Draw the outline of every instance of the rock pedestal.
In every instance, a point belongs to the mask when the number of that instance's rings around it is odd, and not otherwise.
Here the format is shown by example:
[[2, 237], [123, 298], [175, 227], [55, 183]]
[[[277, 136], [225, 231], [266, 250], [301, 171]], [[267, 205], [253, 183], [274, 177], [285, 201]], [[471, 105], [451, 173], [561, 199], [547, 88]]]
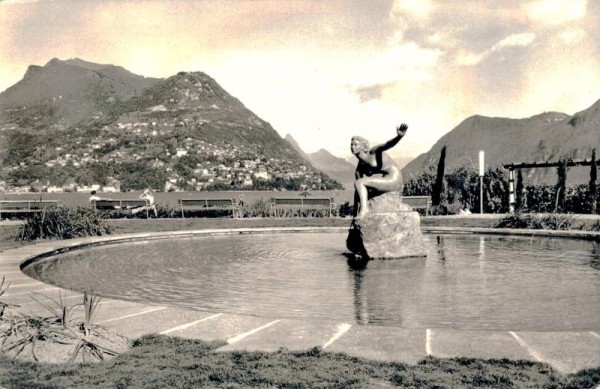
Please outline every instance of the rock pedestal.
[[425, 242], [420, 229], [420, 218], [418, 213], [414, 211], [406, 204], [402, 203], [400, 193], [390, 192], [369, 200], [369, 212], [365, 218], [352, 222], [347, 241], [347, 248], [354, 253], [374, 259], [380, 258], [385, 259], [422, 256], [426, 256]]

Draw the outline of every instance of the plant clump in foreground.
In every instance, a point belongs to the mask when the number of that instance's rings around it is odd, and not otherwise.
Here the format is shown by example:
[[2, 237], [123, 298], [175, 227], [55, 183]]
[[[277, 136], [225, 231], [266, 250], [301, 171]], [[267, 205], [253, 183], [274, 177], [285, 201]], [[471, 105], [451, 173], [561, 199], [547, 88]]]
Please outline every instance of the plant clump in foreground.
[[[41, 295], [33, 294], [34, 300], [51, 313], [51, 316], [28, 315], [12, 309], [8, 310], [0, 319], [0, 354], [7, 360], [26, 362], [63, 363], [100, 361], [113, 357], [129, 349], [129, 340], [94, 324], [94, 318], [100, 299], [96, 294], [85, 292], [83, 304], [77, 304], [67, 307], [60, 293], [57, 301]], [[71, 317], [74, 311], [82, 307], [84, 311], [84, 316], [81, 321]]]
[[44, 210], [28, 217], [23, 225], [19, 229], [15, 239], [23, 241], [42, 239], [69, 239], [90, 236], [98, 236], [111, 233], [113, 228], [105, 222], [95, 210], [78, 207], [79, 208], [56, 208]]
[[137, 340], [131, 350], [111, 360], [92, 365], [50, 365], [15, 363], [11, 364], [0, 357], [0, 385], [49, 388], [76, 387], [124, 388], [129, 387], [206, 387], [241, 388], [258, 387], [299, 388], [432, 387], [444, 388], [465, 387], [507, 388], [518, 387], [545, 388], [592, 388], [600, 379], [600, 368], [588, 369], [572, 375], [562, 375], [546, 364], [526, 361], [486, 360], [467, 358], [444, 359], [429, 357], [414, 365], [389, 362], [378, 362], [337, 354], [324, 352], [318, 348], [302, 352], [291, 352], [283, 349], [276, 353], [254, 352], [216, 352], [223, 342], [205, 342], [150, 334]]

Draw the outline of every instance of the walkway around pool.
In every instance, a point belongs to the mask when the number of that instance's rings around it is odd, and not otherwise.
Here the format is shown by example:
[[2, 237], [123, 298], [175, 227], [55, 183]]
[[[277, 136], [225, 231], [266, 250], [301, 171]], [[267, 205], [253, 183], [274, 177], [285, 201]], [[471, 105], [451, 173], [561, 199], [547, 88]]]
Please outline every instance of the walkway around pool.
[[[318, 346], [328, 352], [337, 352], [378, 361], [392, 361], [414, 364], [429, 355], [440, 357], [457, 357], [522, 359], [547, 363], [562, 373], [571, 373], [587, 368], [600, 366], [600, 322], [597, 330], [574, 332], [498, 331], [483, 331], [437, 328], [407, 328], [360, 325], [331, 321], [317, 321], [237, 315], [224, 312], [207, 312], [107, 299], [103, 299], [95, 323], [132, 339], [151, 333], [205, 340], [224, 340], [228, 343], [219, 349], [223, 351], [244, 350], [252, 351], [305, 350]], [[145, 239], [163, 239], [176, 236], [199, 235], [262, 233], [288, 231], [314, 232], [338, 229], [329, 227], [301, 227], [297, 228], [270, 228], [161, 232], [87, 238], [64, 241], [49, 241], [6, 251], [0, 254], [0, 277], [5, 276], [10, 287], [2, 297], [3, 302], [21, 306], [16, 309], [25, 314], [46, 314], [45, 309], [30, 296], [34, 293], [56, 300], [61, 289], [28, 277], [20, 271], [20, 266], [25, 260], [79, 247], [114, 242], [124, 242]], [[518, 230], [460, 229], [452, 228], [452, 232], [473, 233], [502, 233], [516, 235], [540, 235], [548, 232]], [[600, 240], [600, 233], [563, 232], [551, 232], [552, 236], [582, 237]], [[82, 302], [82, 295], [77, 292], [62, 290], [63, 299], [69, 304]], [[424, 228], [423, 230], [450, 232], [443, 228]]]

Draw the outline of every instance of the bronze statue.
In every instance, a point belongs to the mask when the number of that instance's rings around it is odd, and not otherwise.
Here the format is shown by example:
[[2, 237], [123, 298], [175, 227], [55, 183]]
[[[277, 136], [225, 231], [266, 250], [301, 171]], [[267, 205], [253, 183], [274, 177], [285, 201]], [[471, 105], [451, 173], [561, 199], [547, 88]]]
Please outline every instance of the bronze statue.
[[396, 128], [397, 134], [394, 138], [383, 144], [375, 146], [371, 148], [368, 141], [361, 137], [356, 136], [351, 139], [351, 151], [359, 159], [355, 173], [355, 184], [354, 207], [355, 219], [360, 219], [365, 217], [368, 212], [368, 199], [387, 192], [396, 191], [401, 191], [403, 182], [400, 169], [394, 161], [384, 152], [395, 146], [406, 133], [408, 127], [406, 124], [402, 124]]

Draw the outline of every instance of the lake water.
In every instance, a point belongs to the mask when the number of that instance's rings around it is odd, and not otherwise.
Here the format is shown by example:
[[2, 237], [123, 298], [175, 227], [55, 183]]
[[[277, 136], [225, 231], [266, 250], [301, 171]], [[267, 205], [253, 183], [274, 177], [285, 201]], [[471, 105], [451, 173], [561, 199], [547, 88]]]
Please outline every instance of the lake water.
[[581, 331], [600, 330], [600, 242], [563, 239], [461, 235], [426, 235], [428, 257], [371, 261], [365, 269], [355, 271], [347, 263], [344, 233], [325, 233], [286, 233], [199, 237], [148, 241], [89, 248], [62, 254], [29, 266], [24, 270], [34, 277], [65, 288], [80, 291], [91, 289], [106, 297], [214, 312], [225, 312], [277, 318], [309, 318], [313, 320], [333, 320], [370, 325], [398, 326], [409, 328], [452, 328], [471, 329]]

